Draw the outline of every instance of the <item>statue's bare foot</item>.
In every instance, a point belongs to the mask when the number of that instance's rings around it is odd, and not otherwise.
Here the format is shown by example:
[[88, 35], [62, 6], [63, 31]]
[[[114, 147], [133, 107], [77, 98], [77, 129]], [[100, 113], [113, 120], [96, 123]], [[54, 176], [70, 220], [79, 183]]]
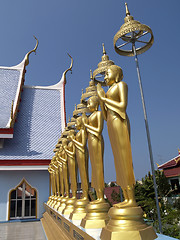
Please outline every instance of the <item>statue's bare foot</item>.
[[130, 200], [125, 204], [122, 206], [125, 208], [134, 207], [138, 207], [138, 206], [135, 200]]
[[84, 197], [78, 200], [82, 201], [89, 201], [88, 197]]
[[138, 206], [136, 202], [137, 201], [130, 200], [126, 202], [125, 201], [121, 203], [115, 204], [114, 203], [113, 207], [120, 208], [124, 208], [137, 207]]
[[104, 198], [100, 198], [96, 200], [95, 200], [89, 203], [91, 204], [95, 204], [106, 203], [106, 202]]
[[115, 204], [113, 204], [113, 207], [120, 208], [121, 208], [128, 203], [128, 200], [127, 199], [122, 202]]

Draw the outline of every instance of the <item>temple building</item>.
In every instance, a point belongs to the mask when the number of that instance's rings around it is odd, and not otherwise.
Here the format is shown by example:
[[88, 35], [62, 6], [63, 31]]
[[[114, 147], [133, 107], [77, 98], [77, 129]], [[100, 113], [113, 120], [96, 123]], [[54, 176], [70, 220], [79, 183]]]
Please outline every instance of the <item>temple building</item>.
[[0, 67], [0, 184], [0, 222], [16, 219], [28, 219], [32, 218], [37, 219], [42, 217], [43, 210], [43, 202], [47, 201], [49, 194], [49, 179], [48, 166], [53, 155], [53, 149], [65, 126], [65, 110], [64, 101], [65, 71], [61, 79], [56, 85], [48, 86], [28, 86], [24, 85], [26, 67], [29, 62], [29, 56], [31, 52], [35, 52], [37, 45], [35, 49], [27, 53], [25, 57], [21, 63], [12, 67]]
[[165, 175], [168, 179], [169, 183], [171, 186], [172, 190], [174, 190], [178, 193], [180, 193], [180, 149], [179, 151], [179, 155], [170, 160], [159, 166], [158, 165], [158, 169], [162, 169]]

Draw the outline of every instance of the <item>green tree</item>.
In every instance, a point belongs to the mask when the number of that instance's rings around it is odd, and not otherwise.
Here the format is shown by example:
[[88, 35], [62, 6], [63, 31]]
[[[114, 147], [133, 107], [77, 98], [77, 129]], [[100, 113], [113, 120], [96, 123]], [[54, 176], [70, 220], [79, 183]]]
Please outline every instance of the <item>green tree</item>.
[[[167, 179], [162, 171], [157, 170], [155, 173], [157, 188], [158, 193], [161, 217], [162, 220], [163, 232], [166, 235], [168, 235], [179, 239], [180, 235], [179, 236], [180, 229], [178, 225], [178, 224], [180, 220], [180, 211], [174, 204], [174, 206], [169, 204], [169, 203], [164, 202], [163, 197], [169, 195], [167, 194], [171, 192], [171, 187]], [[142, 179], [142, 183], [140, 182], [136, 182], [135, 189], [135, 193], [137, 202], [142, 208], [144, 212], [144, 216], [145, 216], [147, 220], [152, 220], [153, 222], [154, 227], [158, 230], [157, 210], [156, 209], [155, 195], [152, 174], [151, 176], [150, 172], [143, 178]]]
[[169, 183], [168, 180], [164, 174], [164, 172], [162, 171], [157, 170], [155, 173], [157, 186], [158, 188], [158, 194], [160, 197], [164, 197], [164, 196], [168, 195], [169, 191], [170, 193], [171, 187]]

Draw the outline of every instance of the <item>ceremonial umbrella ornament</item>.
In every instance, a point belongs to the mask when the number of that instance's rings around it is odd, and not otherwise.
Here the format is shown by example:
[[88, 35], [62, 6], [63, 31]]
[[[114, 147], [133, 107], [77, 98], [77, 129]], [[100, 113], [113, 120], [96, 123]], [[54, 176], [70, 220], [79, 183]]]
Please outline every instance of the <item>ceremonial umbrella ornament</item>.
[[148, 144], [150, 159], [151, 166], [153, 178], [155, 193], [157, 212], [158, 215], [159, 229], [162, 234], [162, 228], [160, 212], [158, 198], [157, 188], [155, 176], [155, 173], [153, 157], [150, 135], [148, 123], [145, 103], [141, 78], [138, 60], [137, 55], [141, 54], [148, 50], [152, 45], [154, 41], [154, 39], [152, 31], [147, 25], [142, 24], [138, 21], [134, 20], [133, 16], [131, 16], [129, 11], [128, 8], [127, 3], [125, 3], [126, 9], [126, 17], [124, 18], [124, 22], [125, 22], [121, 27], [119, 31], [115, 34], [114, 39], [114, 46], [115, 50], [119, 55], [126, 56], [134, 56], [135, 58], [137, 72], [140, 90], [142, 103], [143, 107], [144, 116], [146, 131]]
[[97, 89], [95, 85], [95, 82], [93, 78], [92, 72], [90, 69], [90, 79], [91, 79], [89, 83], [89, 85], [86, 89], [85, 93], [82, 93], [81, 99], [81, 103], [82, 102], [86, 104], [88, 99], [89, 98], [93, 96], [97, 96]]
[[74, 129], [75, 129], [75, 127], [76, 119], [72, 117], [70, 121], [70, 118], [68, 124], [67, 122], [67, 127], [69, 130]]
[[74, 111], [73, 112], [73, 116], [75, 119], [82, 115], [83, 113], [87, 114], [90, 113], [89, 109], [87, 108], [87, 104], [80, 102], [82, 103], [80, 103], [76, 106]]
[[95, 83], [95, 84], [99, 83], [103, 86], [106, 86], [106, 84], [104, 80], [105, 73], [108, 67], [115, 64], [114, 63], [112, 60], [109, 60], [109, 56], [107, 55], [105, 50], [104, 43], [102, 44], [103, 50], [103, 56], [101, 58], [101, 62], [98, 63], [98, 68], [94, 70], [93, 75], [93, 77], [92, 77]]

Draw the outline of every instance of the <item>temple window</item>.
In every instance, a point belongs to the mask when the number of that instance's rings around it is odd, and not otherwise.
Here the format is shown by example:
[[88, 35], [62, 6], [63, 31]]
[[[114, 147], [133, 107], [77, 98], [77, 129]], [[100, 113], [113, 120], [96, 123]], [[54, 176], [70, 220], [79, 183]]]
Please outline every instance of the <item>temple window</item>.
[[11, 190], [9, 196], [9, 219], [17, 219], [30, 218], [34, 218], [38, 217], [36, 215], [37, 192], [34, 187], [33, 189], [24, 179], [16, 188]]

